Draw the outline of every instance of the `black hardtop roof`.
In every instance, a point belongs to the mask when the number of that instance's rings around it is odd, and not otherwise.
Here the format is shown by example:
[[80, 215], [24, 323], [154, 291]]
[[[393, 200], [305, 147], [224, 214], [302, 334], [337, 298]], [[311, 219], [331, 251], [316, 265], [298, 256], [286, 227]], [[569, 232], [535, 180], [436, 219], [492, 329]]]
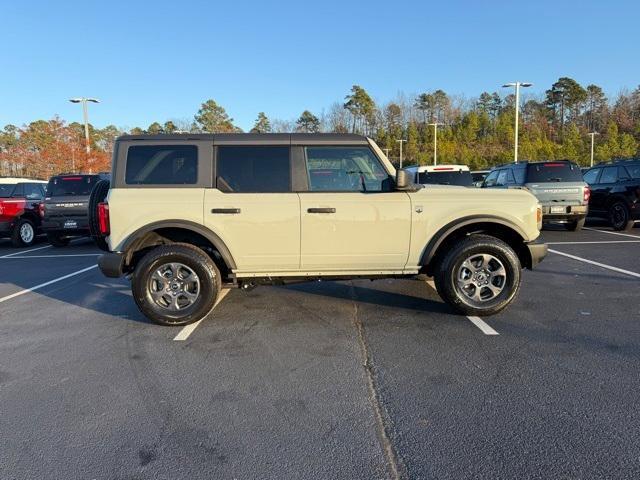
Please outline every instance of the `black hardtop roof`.
[[561, 162], [566, 163], [570, 163], [578, 166], [577, 163], [567, 159], [563, 159], [561, 160], [541, 160], [535, 161], [523, 160], [519, 160], [517, 164], [512, 162], [498, 165], [492, 167], [491, 170], [500, 168], [513, 167], [517, 167], [529, 165], [537, 165], [549, 163], [559, 163]]
[[222, 144], [249, 144], [253, 145], [266, 144], [295, 144], [299, 145], [338, 144], [354, 144], [363, 145], [368, 143], [367, 137], [355, 134], [339, 133], [269, 133], [265, 134], [249, 133], [220, 133], [216, 134], [206, 133], [181, 133], [179, 134], [163, 134], [123, 135], [118, 137], [116, 141], [209, 141]]
[[624, 165], [631, 164], [640, 164], [640, 158], [634, 158], [632, 159], [614, 159], [610, 161], [600, 162], [589, 168], [592, 168], [606, 166]]

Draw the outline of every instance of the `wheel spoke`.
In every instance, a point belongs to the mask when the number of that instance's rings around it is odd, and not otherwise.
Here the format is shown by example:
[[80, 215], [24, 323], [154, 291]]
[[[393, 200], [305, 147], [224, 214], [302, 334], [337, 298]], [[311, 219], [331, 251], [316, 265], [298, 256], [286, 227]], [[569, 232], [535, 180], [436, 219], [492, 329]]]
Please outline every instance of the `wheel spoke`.
[[492, 293], [493, 294], [491, 298], [493, 298], [500, 294], [502, 292], [503, 288], [504, 287], [499, 287], [494, 285], [491, 283], [490, 283], [487, 285], [486, 286]]
[[470, 257], [463, 262], [462, 267], [467, 269], [472, 273], [477, 271], [478, 270], [472, 263]]
[[492, 278], [501, 277], [506, 277], [506, 271], [503, 265], [501, 263], [498, 268], [495, 270], [490, 272]]

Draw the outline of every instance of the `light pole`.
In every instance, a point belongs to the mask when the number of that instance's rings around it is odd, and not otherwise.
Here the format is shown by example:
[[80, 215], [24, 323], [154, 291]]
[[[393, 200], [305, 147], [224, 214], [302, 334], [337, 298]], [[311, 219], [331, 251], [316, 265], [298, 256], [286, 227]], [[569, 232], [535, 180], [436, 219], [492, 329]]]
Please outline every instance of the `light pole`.
[[594, 141], [595, 135], [597, 135], [600, 133], [596, 132], [591, 132], [588, 134], [591, 138], [591, 142], [590, 157], [590, 166], [593, 167], [594, 161]]
[[387, 159], [389, 159], [389, 153], [390, 149], [389, 148], [385, 148], [383, 149], [385, 152], [385, 156], [386, 154]]
[[83, 114], [85, 134], [86, 148], [86, 153], [89, 154], [90, 152], [90, 144], [88, 122], [88, 113], [87, 102], [100, 103], [99, 99], [91, 98], [79, 97], [81, 98], [73, 98], [69, 100], [72, 103], [82, 103], [83, 109]]
[[443, 124], [436, 122], [427, 125], [435, 127], [434, 128], [434, 161], [433, 166], [437, 165], [437, 130], [438, 126]]
[[520, 87], [524, 87], [523, 88], [532, 86], [534, 84], [527, 82], [513, 82], [502, 85], [504, 87], [515, 87], [515, 136], [514, 159], [514, 163], [518, 163], [518, 143], [519, 111], [519, 93]]
[[395, 140], [400, 143], [400, 151], [399, 164], [399, 168], [402, 169], [403, 157], [403, 143], [407, 141], [408, 140], [402, 139], [400, 140]]

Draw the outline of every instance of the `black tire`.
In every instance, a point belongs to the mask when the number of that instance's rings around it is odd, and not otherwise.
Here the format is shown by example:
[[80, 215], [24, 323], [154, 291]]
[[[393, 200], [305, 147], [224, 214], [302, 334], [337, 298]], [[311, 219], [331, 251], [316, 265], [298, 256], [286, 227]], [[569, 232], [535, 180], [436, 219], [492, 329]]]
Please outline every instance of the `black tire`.
[[91, 236], [96, 244], [101, 250], [105, 251], [109, 250], [105, 237], [100, 233], [98, 215], [98, 204], [105, 200], [110, 187], [110, 182], [107, 180], [99, 180], [94, 186], [90, 194], [88, 210], [88, 223]]
[[70, 238], [57, 233], [47, 233], [46, 235], [49, 243], [54, 247], [59, 248], [67, 246], [70, 242]]
[[[511, 247], [501, 240], [490, 235], [470, 235], [463, 239], [449, 251], [438, 266], [434, 279], [438, 293], [450, 305], [459, 312], [465, 315], [482, 316], [492, 315], [501, 311], [515, 299], [520, 289], [521, 277], [521, 267], [518, 257]], [[471, 260], [482, 258], [482, 254], [491, 259], [485, 269], [479, 269], [473, 272], [465, 267], [465, 263], [476, 266]], [[473, 282], [463, 288], [458, 280], [458, 275], [462, 275], [463, 269], [471, 274], [472, 280], [467, 277], [464, 281]], [[477, 289], [481, 298], [473, 300], [468, 293], [475, 293]], [[488, 286], [489, 282], [493, 288], [501, 290], [497, 294]], [[478, 289], [476, 285], [476, 278], [481, 285]], [[504, 275], [498, 275], [503, 270]], [[502, 266], [501, 270], [496, 266]]]
[[[11, 233], [11, 239], [13, 246], [18, 247], [27, 247], [33, 245], [36, 239], [36, 232], [37, 234], [36, 225], [32, 221], [26, 218], [21, 218], [15, 224]], [[23, 227], [25, 229], [31, 229], [31, 233], [30, 237], [24, 234], [26, 230], [23, 231]]]
[[567, 224], [567, 229], [570, 231], [580, 231], [584, 227], [586, 218], [583, 218], [578, 220], [572, 221]]
[[[168, 326], [181, 326], [200, 320], [212, 310], [219, 295], [221, 284], [220, 272], [210, 257], [202, 250], [192, 245], [183, 243], [175, 243], [154, 248], [141, 258], [134, 270], [132, 281], [132, 291], [135, 302], [144, 315], [157, 324]], [[171, 310], [170, 306], [172, 301], [177, 304], [180, 300], [187, 300], [186, 293], [194, 294], [194, 288], [190, 288], [191, 292], [187, 292], [185, 287], [178, 287], [174, 295], [172, 288], [175, 279], [181, 280], [185, 279], [179, 274], [168, 276], [162, 275], [165, 285], [159, 285], [157, 278], [154, 274], [165, 267], [169, 270], [168, 264], [181, 264], [184, 268], [177, 271], [196, 273], [198, 283], [197, 294], [192, 303], [177, 310]]]
[[617, 231], [628, 231], [632, 229], [634, 225], [634, 220], [631, 219], [629, 210], [626, 204], [622, 202], [615, 202], [608, 208], [608, 216], [609, 222], [613, 229]]

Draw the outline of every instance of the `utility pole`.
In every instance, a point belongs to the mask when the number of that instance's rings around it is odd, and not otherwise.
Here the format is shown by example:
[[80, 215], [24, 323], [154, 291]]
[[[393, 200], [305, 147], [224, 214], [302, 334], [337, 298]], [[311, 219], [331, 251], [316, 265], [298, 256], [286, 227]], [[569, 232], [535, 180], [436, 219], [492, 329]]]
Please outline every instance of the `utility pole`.
[[[69, 100], [72, 103], [82, 103], [83, 111], [83, 117], [85, 134], [86, 152], [88, 157], [90, 153], [90, 143], [89, 132], [88, 111], [87, 102], [100, 103], [99, 99], [92, 98], [81, 97], [77, 98], [73, 98]], [[73, 169], [75, 172], [75, 162], [73, 162]]]
[[403, 143], [407, 141], [408, 140], [402, 139], [400, 140], [395, 140], [400, 143], [400, 151], [399, 164], [399, 168], [402, 169], [403, 159]]
[[503, 85], [503, 87], [515, 87], [515, 131], [514, 138], [515, 136], [514, 147], [514, 163], [518, 163], [518, 139], [519, 117], [519, 93], [521, 87], [529, 87], [534, 84], [527, 82], [512, 82]]
[[389, 159], [389, 153], [390, 149], [389, 148], [385, 148], [383, 149], [385, 152], [385, 156], [386, 154], [387, 159]]
[[594, 141], [595, 135], [596, 135], [600, 134], [597, 132], [591, 132], [588, 134], [591, 138], [591, 142], [590, 157], [590, 166], [593, 167], [594, 163]]
[[434, 161], [433, 166], [437, 165], [437, 130], [438, 126], [443, 124], [436, 122], [427, 125], [435, 127], [434, 128]]

